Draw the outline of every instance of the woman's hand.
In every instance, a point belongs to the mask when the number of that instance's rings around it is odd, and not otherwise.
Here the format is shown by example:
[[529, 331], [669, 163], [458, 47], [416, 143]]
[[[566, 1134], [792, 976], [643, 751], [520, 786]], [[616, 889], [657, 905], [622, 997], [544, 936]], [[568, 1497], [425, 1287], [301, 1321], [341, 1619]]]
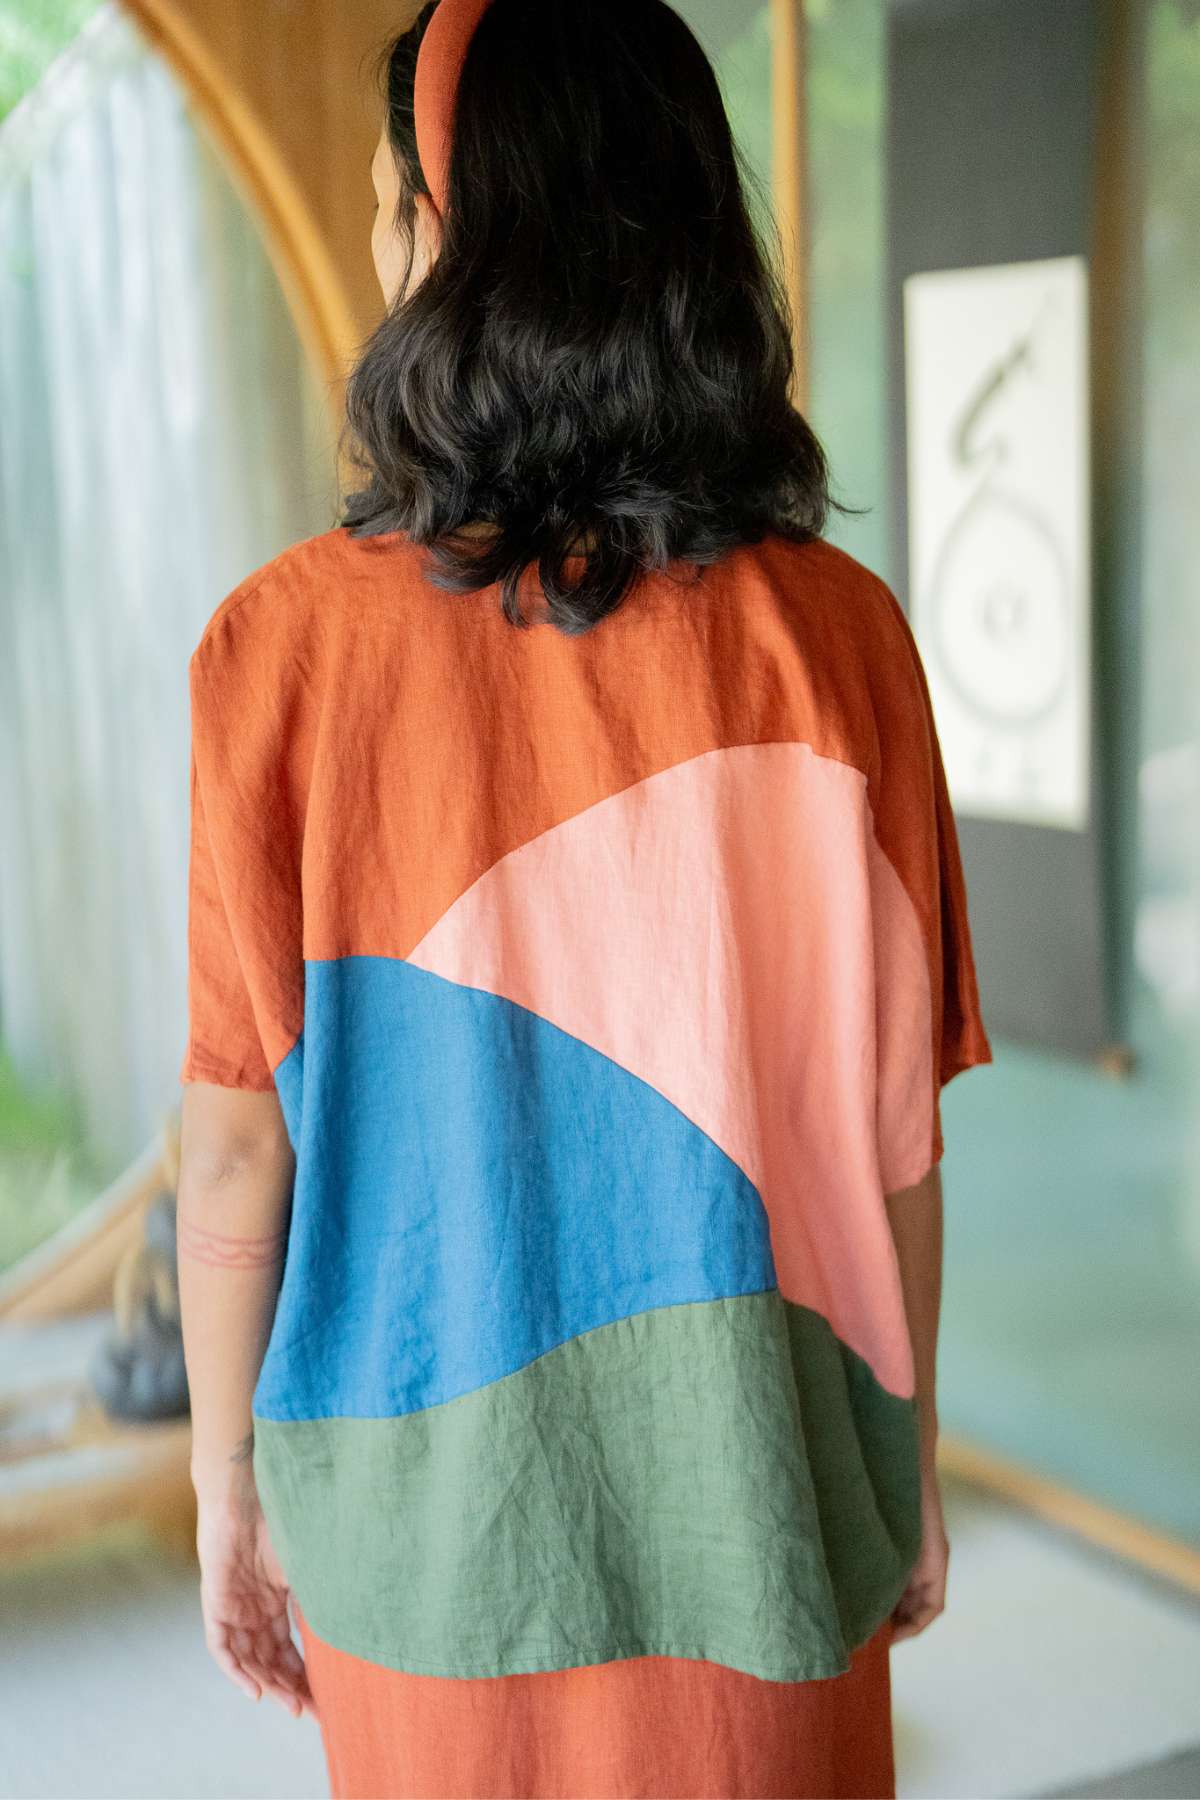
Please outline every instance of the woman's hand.
[[921, 1476], [921, 1545], [906, 1587], [891, 1616], [893, 1642], [919, 1634], [944, 1610], [949, 1549], [936, 1467], [938, 1424], [936, 1397], [936, 1351], [941, 1295], [943, 1207], [940, 1161], [935, 1161], [920, 1182], [885, 1197], [895, 1247], [913, 1353], [914, 1390]]
[[919, 1634], [944, 1610], [946, 1589], [949, 1545], [945, 1529], [942, 1501], [936, 1471], [933, 1467], [925, 1467], [922, 1478], [922, 1534], [921, 1545], [906, 1588], [892, 1614], [892, 1643]]
[[289, 1587], [270, 1542], [250, 1462], [246, 1459], [212, 1486], [198, 1481], [197, 1547], [201, 1565], [201, 1602], [206, 1643], [217, 1664], [231, 1680], [257, 1701], [265, 1691], [295, 1716], [316, 1714], [302, 1657], [292, 1641], [288, 1612]]
[[295, 1163], [277, 1094], [190, 1080], [183, 1096], [178, 1204], [179, 1291], [191, 1415], [191, 1472], [199, 1506], [197, 1530], [203, 1617], [207, 1647], [224, 1673], [255, 1700], [267, 1692], [294, 1714], [314, 1710], [302, 1659], [291, 1641], [287, 1582], [270, 1543], [253, 1474], [253, 1394], [271, 1332], [281, 1282]]

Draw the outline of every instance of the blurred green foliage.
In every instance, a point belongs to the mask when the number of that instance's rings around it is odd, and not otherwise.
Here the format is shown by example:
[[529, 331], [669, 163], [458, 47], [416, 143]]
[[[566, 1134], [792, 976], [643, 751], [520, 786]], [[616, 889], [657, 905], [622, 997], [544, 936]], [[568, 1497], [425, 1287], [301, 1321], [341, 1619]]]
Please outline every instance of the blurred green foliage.
[[[828, 535], [882, 574], [888, 574], [885, 264], [884, 260], [885, 0], [807, 0], [808, 268], [809, 417], [829, 455], [835, 492], [857, 514], [832, 516]], [[674, 0], [713, 60], [744, 165], [755, 224], [770, 255], [778, 256], [772, 213], [772, 27], [770, 6], [759, 0]]]
[[[0, 1270], [10, 1265], [67, 1222], [96, 1190], [96, 1175], [88, 1164], [80, 1123], [68, 1102], [52, 1094], [34, 1094], [19, 1076], [7, 1055], [0, 1049]], [[99, 0], [0, 0], [0, 121], [23, 99], [98, 7]]]
[[21, 1079], [8, 1056], [0, 1048], [0, 1270], [6, 1268], [72, 1218], [100, 1185], [85, 1151], [80, 1119], [68, 1101], [50, 1093], [35, 1094]]
[[885, 235], [886, 10], [884, 0], [807, 0], [808, 133], [810, 419], [828, 454], [836, 496], [858, 514], [832, 516], [828, 536], [887, 579], [895, 578], [889, 568], [887, 432], [887, 337]]
[[37, 82], [51, 62], [78, 32], [97, 7], [100, 0], [0, 0], [0, 120], [4, 117]]
[[1200, 7], [1195, 0], [1159, 0], [1148, 15], [1147, 88], [1148, 183], [1146, 223], [1148, 258], [1160, 301], [1155, 322], [1159, 336], [1152, 347], [1157, 355], [1166, 359], [1182, 353], [1191, 361], [1195, 337], [1196, 278], [1199, 266], [1197, 219], [1200, 212]]

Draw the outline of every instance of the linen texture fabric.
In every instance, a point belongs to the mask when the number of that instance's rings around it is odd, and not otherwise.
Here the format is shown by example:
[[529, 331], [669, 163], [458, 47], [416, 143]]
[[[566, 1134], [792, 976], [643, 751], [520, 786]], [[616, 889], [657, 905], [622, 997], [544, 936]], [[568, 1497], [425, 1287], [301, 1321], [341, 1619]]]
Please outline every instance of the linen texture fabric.
[[[217, 608], [193, 654], [189, 1026], [180, 1079], [277, 1092], [297, 1162], [282, 1290], [253, 1402], [258, 1492], [299, 1610], [340, 1793], [891, 1793], [887, 1623], [920, 1547], [920, 1494], [911, 1343], [884, 1196], [918, 1182], [941, 1156], [940, 1090], [958, 1071], [991, 1058], [979, 1007], [958, 844], [924, 674], [904, 613], [885, 585], [828, 543], [765, 538], [706, 570], [650, 575], [602, 625], [580, 637], [505, 621], [492, 591], [454, 597], [427, 580], [423, 552], [397, 534], [357, 539], [341, 528], [296, 546], [252, 575]], [[679, 1729], [699, 1708], [711, 1730]]]

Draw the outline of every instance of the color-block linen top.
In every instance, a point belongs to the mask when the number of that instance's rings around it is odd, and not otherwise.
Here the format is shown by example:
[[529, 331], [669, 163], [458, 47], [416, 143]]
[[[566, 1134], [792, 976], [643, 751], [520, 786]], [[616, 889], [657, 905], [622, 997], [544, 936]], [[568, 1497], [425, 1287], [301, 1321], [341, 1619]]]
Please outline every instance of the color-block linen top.
[[618, 612], [583, 637], [505, 622], [493, 591], [452, 597], [425, 579], [423, 552], [398, 535], [363, 540], [341, 528], [296, 546], [251, 576], [217, 608], [191, 658], [190, 1030], [180, 1078], [278, 1092], [297, 1163], [282, 1290], [254, 1398], [255, 1470], [271, 1536], [309, 1625], [329, 1644], [397, 1670], [464, 1678], [561, 1669], [646, 1655], [704, 1659], [775, 1681], [839, 1674], [901, 1594], [920, 1540], [913, 1358], [884, 1195], [917, 1182], [941, 1154], [940, 1087], [991, 1052], [980, 1016], [957, 840], [923, 673], [903, 611], [883, 584], [838, 549], [769, 537], [703, 572], [649, 577]]

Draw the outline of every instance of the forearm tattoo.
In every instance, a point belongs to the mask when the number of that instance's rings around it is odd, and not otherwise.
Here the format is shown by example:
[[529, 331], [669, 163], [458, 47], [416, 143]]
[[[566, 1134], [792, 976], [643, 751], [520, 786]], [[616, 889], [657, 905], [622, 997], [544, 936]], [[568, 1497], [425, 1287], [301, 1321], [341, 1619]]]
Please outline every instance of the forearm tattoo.
[[270, 1266], [282, 1258], [287, 1235], [286, 1229], [266, 1236], [233, 1236], [212, 1231], [181, 1218], [177, 1228], [178, 1254], [214, 1267], [233, 1269], [248, 1269]]

